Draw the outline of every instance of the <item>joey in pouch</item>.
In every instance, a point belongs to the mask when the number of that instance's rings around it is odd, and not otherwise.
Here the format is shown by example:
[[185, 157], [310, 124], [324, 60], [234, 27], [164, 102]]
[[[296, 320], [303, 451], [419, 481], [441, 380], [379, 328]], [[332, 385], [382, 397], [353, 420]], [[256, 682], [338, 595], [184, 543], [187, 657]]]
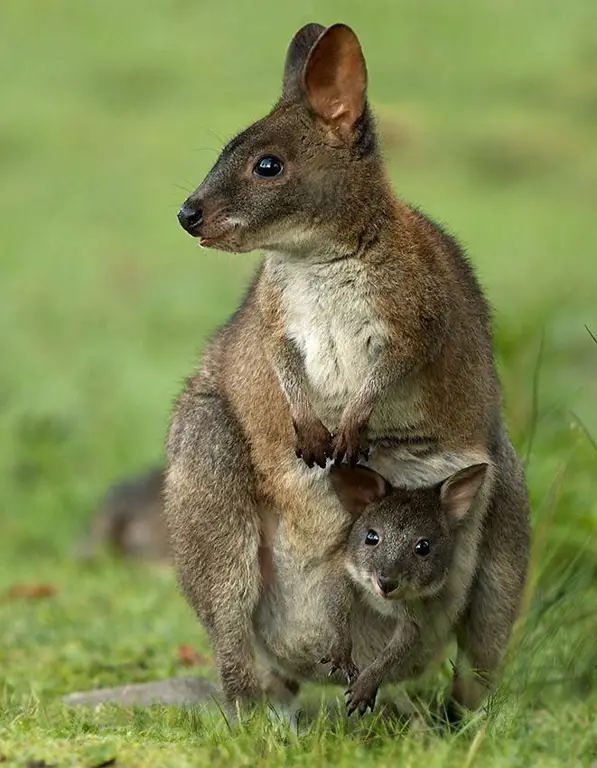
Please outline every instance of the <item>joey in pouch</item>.
[[[377, 474], [364, 468], [332, 470], [332, 481], [340, 498], [355, 519], [346, 544], [345, 567], [360, 596], [382, 614], [394, 616], [395, 626], [391, 639], [376, 659], [362, 671], [348, 693], [348, 712], [373, 708], [378, 689], [384, 681], [398, 682], [420, 675], [447, 643], [451, 634], [456, 633], [461, 653], [460, 642], [472, 628], [467, 626], [469, 604], [478, 603], [488, 617], [492, 612], [491, 600], [485, 601], [484, 586], [473, 583], [472, 588], [462, 576], [467, 570], [467, 559], [476, 559], [478, 547], [485, 549], [484, 534], [479, 533], [475, 518], [479, 508], [474, 503], [488, 469], [488, 464], [476, 464], [459, 471], [434, 486], [412, 490], [394, 488]], [[518, 549], [521, 560], [526, 561], [529, 555], [525, 521], [523, 517], [504, 530], [501, 540], [492, 543], [492, 556], [497, 559]], [[483, 658], [479, 654], [470, 660], [480, 665], [468, 671], [467, 684], [490, 687], [498, 671], [499, 662], [483, 666]], [[521, 598], [522, 585], [519, 580], [504, 578], [500, 584], [501, 597], [516, 605]], [[494, 622], [488, 621], [480, 646], [494, 644], [499, 637], [507, 637], [497, 613]], [[330, 590], [330, 606], [338, 597], [338, 590]]]

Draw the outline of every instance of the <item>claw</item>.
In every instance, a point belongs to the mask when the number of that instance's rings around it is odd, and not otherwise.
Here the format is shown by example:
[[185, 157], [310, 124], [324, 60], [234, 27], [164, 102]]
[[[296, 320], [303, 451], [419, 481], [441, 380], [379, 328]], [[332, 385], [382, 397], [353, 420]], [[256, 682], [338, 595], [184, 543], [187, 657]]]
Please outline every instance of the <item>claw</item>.
[[373, 713], [375, 706], [375, 697], [371, 697], [367, 695], [363, 699], [358, 693], [355, 695], [354, 690], [350, 688], [345, 691], [345, 696], [349, 697], [346, 701], [347, 713], [349, 717], [351, 715], [358, 710], [359, 716], [363, 717], [370, 708]]
[[328, 673], [328, 677], [333, 677], [336, 673], [340, 672], [344, 672], [344, 674], [346, 674], [345, 669], [344, 671], [342, 667], [336, 665], [332, 665]]
[[295, 434], [295, 451], [297, 458], [301, 458], [307, 466], [311, 468], [316, 464], [322, 468], [326, 467], [328, 455], [331, 455], [331, 437], [327, 429], [319, 419], [312, 415], [301, 423], [293, 419], [293, 427]]
[[348, 669], [346, 671], [346, 675], [348, 684], [351, 685], [355, 683], [359, 675], [359, 671], [357, 667], [353, 665]]

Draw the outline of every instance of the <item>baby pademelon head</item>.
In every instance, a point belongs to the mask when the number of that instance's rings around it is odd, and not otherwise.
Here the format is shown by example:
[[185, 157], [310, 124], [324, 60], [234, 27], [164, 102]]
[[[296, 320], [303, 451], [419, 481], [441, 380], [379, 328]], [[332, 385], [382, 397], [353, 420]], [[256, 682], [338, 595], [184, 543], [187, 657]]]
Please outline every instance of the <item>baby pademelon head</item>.
[[379, 474], [365, 467], [334, 467], [331, 472], [332, 483], [343, 505], [356, 518], [348, 538], [346, 554], [346, 567], [352, 578], [363, 588], [382, 598], [395, 599], [418, 599], [435, 595], [444, 586], [452, 561], [456, 530], [466, 515], [485, 478], [488, 465], [484, 463], [466, 467], [434, 486], [412, 490], [392, 486]]

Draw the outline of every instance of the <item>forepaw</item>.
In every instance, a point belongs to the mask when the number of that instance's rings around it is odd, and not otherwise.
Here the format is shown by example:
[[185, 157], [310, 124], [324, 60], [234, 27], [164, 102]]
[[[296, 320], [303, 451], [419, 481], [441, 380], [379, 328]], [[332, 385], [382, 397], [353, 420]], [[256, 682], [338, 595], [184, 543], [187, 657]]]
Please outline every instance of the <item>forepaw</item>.
[[374, 710], [376, 698], [379, 686], [376, 681], [372, 680], [364, 675], [360, 675], [354, 684], [346, 692], [347, 699], [346, 700], [347, 711], [348, 715], [358, 712], [361, 716], [365, 715], [368, 709]]
[[338, 465], [345, 461], [349, 466], [354, 467], [362, 457], [365, 461], [369, 456], [369, 446], [366, 425], [360, 425], [353, 422], [349, 422], [341, 426], [338, 432], [333, 439], [333, 454], [334, 462]]
[[346, 658], [331, 657], [326, 657], [319, 662], [322, 664], [331, 664], [328, 673], [328, 677], [333, 677], [337, 674], [340, 673], [347, 683], [351, 685], [356, 681], [359, 675], [358, 668], [353, 661], [349, 654]]
[[332, 458], [333, 454], [332, 436], [325, 426], [317, 417], [306, 421], [293, 421], [296, 439], [295, 444], [295, 451], [297, 458], [301, 459], [311, 468], [316, 464], [322, 468], [325, 468], [328, 458]]

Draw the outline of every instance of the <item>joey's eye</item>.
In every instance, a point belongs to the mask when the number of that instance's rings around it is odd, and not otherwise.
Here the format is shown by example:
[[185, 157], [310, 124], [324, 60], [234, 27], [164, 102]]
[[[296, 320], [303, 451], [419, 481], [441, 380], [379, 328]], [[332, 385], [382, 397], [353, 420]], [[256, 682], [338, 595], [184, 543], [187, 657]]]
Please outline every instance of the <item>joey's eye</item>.
[[274, 156], [262, 156], [256, 163], [253, 169], [253, 174], [263, 178], [273, 178], [282, 174], [284, 166], [282, 160]]
[[425, 557], [430, 553], [431, 546], [429, 540], [425, 539], [419, 539], [415, 544], [414, 549], [415, 553], [420, 556]]
[[374, 530], [369, 530], [366, 535], [365, 540], [366, 545], [371, 546], [375, 546], [379, 543], [380, 539], [378, 533]]

